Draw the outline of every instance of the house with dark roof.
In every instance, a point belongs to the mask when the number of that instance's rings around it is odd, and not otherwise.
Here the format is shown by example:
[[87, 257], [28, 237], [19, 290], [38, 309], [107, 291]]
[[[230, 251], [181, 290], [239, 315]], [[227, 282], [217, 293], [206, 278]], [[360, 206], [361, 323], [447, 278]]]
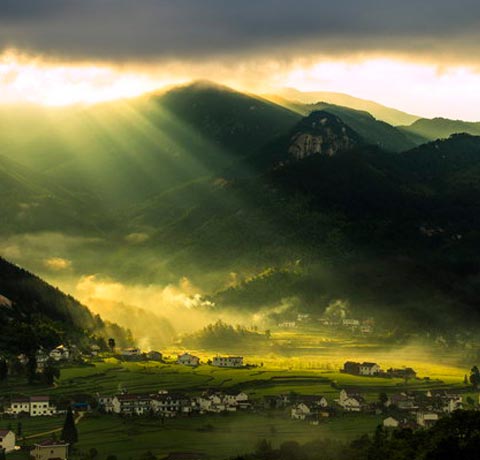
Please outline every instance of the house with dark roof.
[[50, 439], [48, 439], [35, 444], [30, 453], [32, 460], [67, 460], [68, 458], [69, 444], [62, 441], [58, 441]]

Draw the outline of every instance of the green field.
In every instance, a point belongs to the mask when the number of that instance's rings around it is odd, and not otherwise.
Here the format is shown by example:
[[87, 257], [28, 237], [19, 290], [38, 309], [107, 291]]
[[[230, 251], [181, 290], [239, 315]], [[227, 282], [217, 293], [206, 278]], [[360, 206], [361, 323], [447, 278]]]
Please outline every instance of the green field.
[[[195, 368], [186, 367], [169, 362], [123, 362], [111, 357], [100, 358], [83, 367], [63, 367], [60, 379], [51, 387], [40, 385], [28, 386], [24, 380], [12, 379], [0, 385], [0, 396], [49, 394], [55, 399], [67, 400], [71, 398], [84, 399], [100, 394], [114, 394], [124, 388], [131, 392], [156, 392], [160, 390], [182, 390], [194, 396], [207, 389], [246, 391], [252, 400], [260, 400], [263, 396], [290, 392], [323, 395], [333, 404], [342, 387], [362, 393], [369, 401], [377, 400], [380, 392], [391, 394], [406, 390], [450, 389], [478, 399], [478, 394], [471, 393], [471, 388], [462, 384], [465, 370], [450, 363], [442, 364], [416, 356], [416, 360], [410, 359], [408, 350], [394, 356], [390, 352], [358, 351], [344, 343], [336, 353], [318, 349], [303, 356], [288, 357], [272, 354], [246, 356], [246, 361], [257, 366], [243, 369], [220, 369], [205, 364]], [[323, 420], [319, 425], [290, 420], [288, 411], [265, 412], [259, 409], [255, 411], [233, 413], [226, 415], [207, 415], [167, 420], [164, 424], [160, 419], [140, 418], [129, 419], [113, 416], [91, 414], [82, 419], [78, 425], [80, 437], [77, 456], [95, 446], [103, 459], [108, 454], [115, 454], [121, 460], [135, 459], [150, 450], [160, 457], [174, 451], [199, 451], [214, 459], [221, 459], [251, 451], [260, 439], [269, 439], [274, 446], [288, 440], [303, 442], [320, 438], [350, 439], [373, 430], [382, 420], [381, 416], [358, 414], [348, 414]], [[360, 359], [360, 355], [378, 362], [383, 368], [409, 366], [416, 368], [420, 377], [407, 383], [400, 379], [352, 376], [338, 371], [345, 359]], [[36, 434], [40, 440], [50, 431], [61, 427], [64, 417], [22, 419], [23, 435], [30, 438], [26, 442], [31, 444]], [[5, 428], [10, 424], [15, 430], [18, 420], [2, 419], [0, 428]], [[209, 357], [208, 353], [197, 351], [204, 361]], [[11, 459], [22, 458], [20, 453], [11, 455]]]

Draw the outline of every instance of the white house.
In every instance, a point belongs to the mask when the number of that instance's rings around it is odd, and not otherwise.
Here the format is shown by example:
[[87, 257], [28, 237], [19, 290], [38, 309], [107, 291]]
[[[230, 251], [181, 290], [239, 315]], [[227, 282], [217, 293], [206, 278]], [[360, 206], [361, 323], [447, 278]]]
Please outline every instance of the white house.
[[107, 413], [113, 413], [114, 411], [113, 401], [114, 397], [113, 396], [105, 395], [97, 395], [97, 399], [98, 405], [101, 408]]
[[151, 409], [151, 404], [152, 398], [150, 395], [136, 394], [122, 394], [115, 396], [112, 400], [112, 408], [113, 412], [117, 414], [130, 415], [145, 415], [149, 413]]
[[310, 406], [304, 403], [301, 403], [294, 405], [291, 410], [291, 418], [295, 420], [305, 420], [313, 415], [314, 412]]
[[388, 417], [383, 420], [383, 426], [386, 428], [396, 428], [399, 426], [400, 422], [396, 419], [393, 417]]
[[31, 451], [30, 455], [33, 460], [67, 460], [68, 456], [68, 452], [69, 444], [61, 441], [49, 440], [45, 440], [45, 441], [35, 444], [33, 449]]
[[63, 345], [60, 345], [54, 349], [50, 351], [49, 355], [53, 360], [57, 361], [68, 360], [70, 356], [70, 351], [67, 347]]
[[188, 366], [198, 366], [200, 362], [200, 361], [199, 357], [192, 355], [188, 353], [184, 353], [180, 355], [179, 354], [177, 360], [177, 364], [180, 364]]
[[0, 451], [3, 450], [7, 453], [11, 452], [15, 450], [16, 437], [14, 432], [10, 430], [0, 430]]
[[173, 417], [180, 413], [187, 413], [191, 412], [192, 406], [190, 401], [188, 397], [179, 394], [175, 394], [165, 393], [162, 392], [152, 397], [151, 402], [151, 407], [154, 413], [166, 417]]
[[27, 414], [33, 417], [38, 416], [50, 416], [58, 414], [55, 406], [51, 404], [49, 396], [35, 396], [28, 398], [22, 398], [12, 399], [9, 407], [6, 408], [5, 412], [10, 415], [14, 415]]
[[125, 358], [131, 358], [140, 357], [141, 355], [142, 354], [140, 349], [138, 348], [130, 347], [132, 348], [127, 348], [122, 350], [121, 352], [121, 356]]
[[353, 412], [360, 412], [362, 408], [364, 401], [363, 397], [359, 395], [355, 394], [350, 394], [345, 390], [341, 390], [339, 400], [337, 401], [340, 406], [346, 411]]
[[360, 364], [359, 370], [359, 374], [363, 376], [373, 376], [377, 375], [381, 371], [381, 367], [376, 363], [368, 362], [364, 362]]
[[432, 425], [438, 421], [439, 417], [437, 413], [429, 412], [423, 412], [419, 411], [416, 415], [417, 415], [417, 424], [422, 427], [428, 427]]
[[222, 367], [236, 368], [243, 367], [243, 357], [239, 356], [217, 356], [213, 358], [213, 366]]

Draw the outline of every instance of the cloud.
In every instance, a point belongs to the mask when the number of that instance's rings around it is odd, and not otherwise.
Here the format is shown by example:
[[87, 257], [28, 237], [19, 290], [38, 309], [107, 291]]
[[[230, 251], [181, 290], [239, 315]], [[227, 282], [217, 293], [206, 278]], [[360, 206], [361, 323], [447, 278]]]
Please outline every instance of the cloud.
[[51, 257], [53, 258], [46, 259], [44, 262], [45, 267], [52, 270], [58, 271], [67, 269], [71, 267], [71, 261], [67, 259], [59, 257]]
[[287, 51], [307, 53], [371, 51], [388, 49], [397, 52], [449, 52], [466, 53], [478, 47], [480, 4], [474, 0], [462, 0], [455, 2], [444, 0], [339, 0], [332, 2], [313, 0], [262, 0], [238, 2], [229, 2], [222, 0], [84, 0], [80, 1], [41, 0], [13, 1], [7, 0], [0, 3], [0, 47], [12, 47], [71, 58], [86, 59], [143, 61], [147, 58], [200, 58], [245, 53], [278, 53], [278, 57], [285, 56]]

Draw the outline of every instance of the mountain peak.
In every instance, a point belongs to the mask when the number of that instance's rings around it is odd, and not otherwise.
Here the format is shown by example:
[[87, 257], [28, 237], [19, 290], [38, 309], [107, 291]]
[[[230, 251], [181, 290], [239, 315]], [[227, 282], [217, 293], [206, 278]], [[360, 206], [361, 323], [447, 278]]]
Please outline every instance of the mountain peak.
[[308, 116], [301, 120], [295, 129], [288, 150], [289, 155], [297, 159], [302, 159], [309, 156], [317, 154], [325, 154], [331, 156], [340, 151], [350, 150], [363, 142], [360, 136], [348, 126], [337, 116], [325, 111], [314, 111]]

